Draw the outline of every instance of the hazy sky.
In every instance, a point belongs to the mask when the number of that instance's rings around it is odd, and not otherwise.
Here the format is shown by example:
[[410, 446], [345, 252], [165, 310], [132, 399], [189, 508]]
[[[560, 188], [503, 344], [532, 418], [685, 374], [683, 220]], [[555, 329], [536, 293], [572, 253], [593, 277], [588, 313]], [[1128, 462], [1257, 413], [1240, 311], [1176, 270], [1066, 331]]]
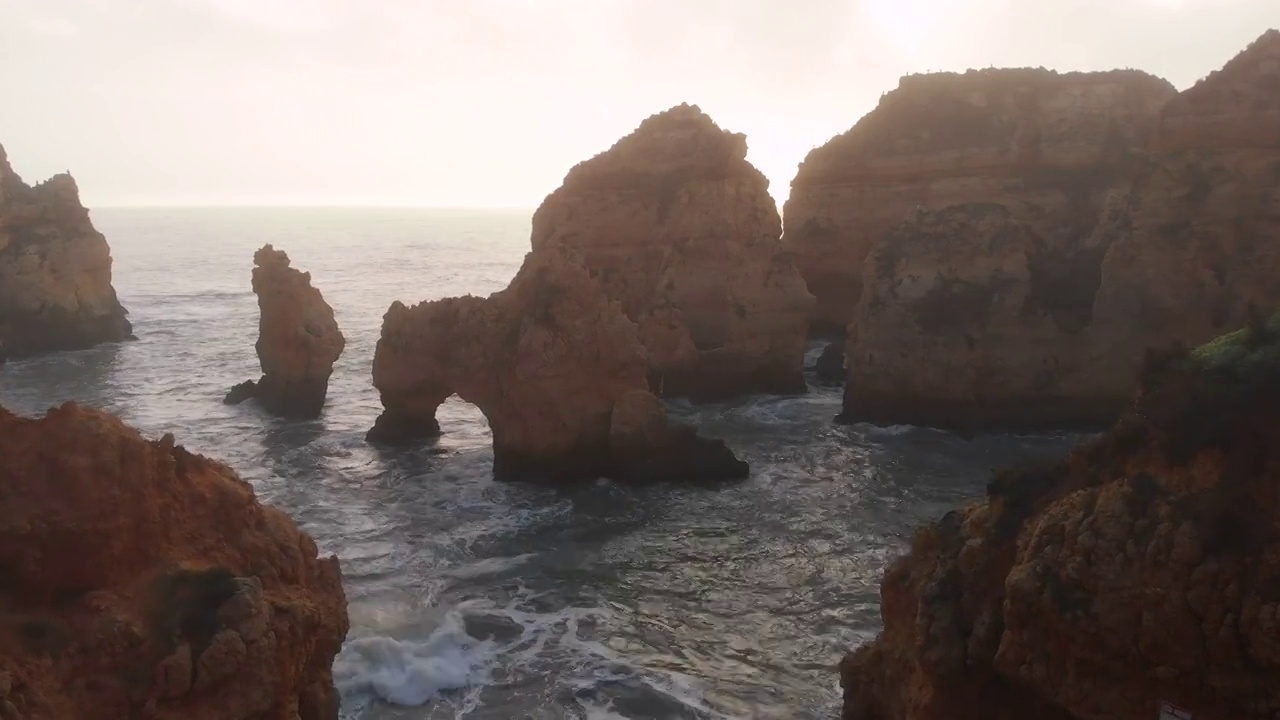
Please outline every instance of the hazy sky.
[[1280, 27], [1280, 0], [0, 0], [0, 139], [16, 169], [30, 181], [70, 168], [88, 204], [357, 204], [533, 208], [558, 184], [571, 165], [604, 149], [652, 113], [683, 101], [697, 103], [726, 128], [747, 133], [751, 159], [772, 179], [774, 197], [784, 198], [797, 164], [808, 150], [855, 123], [904, 73], [992, 66], [1044, 66], [1061, 70], [1139, 67], [1185, 87], [1226, 61], [1269, 27]]

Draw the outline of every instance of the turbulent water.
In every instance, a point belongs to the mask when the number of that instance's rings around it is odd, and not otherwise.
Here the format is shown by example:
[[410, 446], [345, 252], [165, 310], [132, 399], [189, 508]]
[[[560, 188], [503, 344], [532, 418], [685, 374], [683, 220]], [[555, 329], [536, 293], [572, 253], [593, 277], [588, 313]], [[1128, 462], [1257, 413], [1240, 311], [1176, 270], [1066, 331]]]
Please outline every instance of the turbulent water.
[[[172, 431], [188, 448], [226, 461], [257, 487], [260, 497], [283, 508], [342, 562], [353, 628], [335, 666], [346, 719], [436, 718], [834, 718], [840, 697], [834, 665], [845, 651], [878, 632], [878, 577], [914, 527], [981, 493], [990, 470], [1035, 455], [1062, 453], [1074, 437], [961, 438], [921, 428], [835, 427], [839, 389], [814, 387], [802, 398], [754, 398], [712, 406], [672, 405], [673, 413], [728, 441], [753, 467], [748, 482], [714, 490], [666, 485], [635, 488], [604, 481], [561, 490], [492, 481], [488, 427], [477, 409], [453, 398], [440, 411], [442, 453], [376, 450], [362, 439], [380, 409], [369, 374], [382, 314], [393, 299], [409, 302], [467, 293], [482, 295], [504, 287], [528, 249], [529, 214], [401, 210], [96, 210], [92, 218], [113, 244], [116, 286], [140, 340], [0, 365], [0, 404], [29, 415], [69, 399], [107, 409], [153, 436]], [[256, 376], [257, 307], [249, 286], [252, 252], [267, 241], [285, 249], [330, 300], [349, 342], [332, 378], [325, 416], [309, 423], [271, 419], [251, 404], [228, 408], [219, 402], [230, 385]]]

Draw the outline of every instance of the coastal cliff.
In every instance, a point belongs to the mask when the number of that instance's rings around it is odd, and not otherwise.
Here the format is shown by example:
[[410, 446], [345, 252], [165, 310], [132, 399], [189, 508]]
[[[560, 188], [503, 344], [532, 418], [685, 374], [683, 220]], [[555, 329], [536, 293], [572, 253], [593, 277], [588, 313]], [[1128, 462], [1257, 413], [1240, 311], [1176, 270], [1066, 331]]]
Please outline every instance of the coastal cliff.
[[0, 716], [6, 720], [154, 718], [158, 720], [336, 720], [339, 704], [329, 668], [349, 628], [337, 558], [319, 558], [315, 543], [278, 510], [258, 504], [252, 488], [227, 467], [176, 446], [172, 435], [150, 442], [109, 414], [67, 404], [36, 420], [0, 413], [0, 562]]
[[1155, 716], [1162, 701], [1188, 709], [1196, 720], [1264, 720], [1280, 712], [1280, 485], [1280, 317], [1254, 317], [1250, 326], [1188, 353], [1185, 349], [1147, 355], [1137, 399], [1109, 432], [1074, 451], [1066, 462], [997, 473], [984, 501], [946, 516], [916, 534], [909, 552], [887, 571], [880, 590], [884, 631], [874, 642], [850, 654], [841, 664], [845, 720], [1023, 720], [1134, 720]]
[[562, 257], [558, 251], [531, 252], [509, 287], [486, 298], [468, 296], [421, 303], [410, 307], [397, 302], [386, 313], [374, 360], [373, 377], [385, 409], [367, 436], [373, 443], [405, 443], [440, 434], [434, 412], [453, 393], [482, 410], [493, 433], [495, 477], [554, 481], [608, 477], [631, 480], [666, 479], [718, 480], [745, 477], [748, 469], [722, 442], [698, 437], [693, 430], [668, 423], [661, 402], [647, 390], [647, 355], [640, 343], [635, 325], [623, 314], [619, 302], [606, 297], [578, 259]]
[[746, 160], [746, 136], [725, 131], [696, 106], [682, 105], [652, 116], [606, 151], [570, 169], [561, 187], [548, 196], [533, 217], [532, 249], [535, 254], [568, 251], [640, 329], [640, 339], [648, 352], [650, 382], [662, 395], [711, 400], [749, 393], [789, 393], [805, 391], [802, 375], [807, 319], [814, 303], [792, 257], [780, 248], [781, 222], [764, 176]]
[[1060, 261], [1096, 266], [1102, 256], [1081, 251], [1077, 244], [1091, 233], [1110, 190], [1126, 187], [1140, 163], [1157, 111], [1176, 94], [1168, 82], [1142, 72], [1066, 73], [1032, 69], [990, 69], [903, 77], [897, 89], [886, 94], [875, 109], [846, 132], [810, 152], [800, 166], [785, 206], [784, 249], [794, 253], [810, 290], [817, 298], [814, 329], [841, 334], [852, 319], [862, 294], [865, 261], [873, 246], [918, 208], [931, 209], [976, 202], [1002, 204], [1042, 240], [1044, 253], [1058, 255]]
[[31, 188], [12, 170], [4, 150], [0, 146], [0, 360], [45, 352], [85, 348], [100, 343], [130, 339], [132, 328], [112, 286], [110, 250], [105, 238], [93, 227], [87, 210], [81, 205], [77, 186], [71, 175], [59, 174]]
[[318, 417], [325, 402], [328, 381], [335, 363], [345, 347], [345, 339], [336, 322], [332, 308], [310, 281], [310, 274], [291, 267], [287, 254], [268, 245], [255, 252], [251, 286], [257, 296], [260, 312], [259, 336], [256, 348], [263, 374], [259, 382], [247, 381], [234, 387], [225, 398], [225, 403], [234, 404], [254, 397], [272, 414], [289, 417]]

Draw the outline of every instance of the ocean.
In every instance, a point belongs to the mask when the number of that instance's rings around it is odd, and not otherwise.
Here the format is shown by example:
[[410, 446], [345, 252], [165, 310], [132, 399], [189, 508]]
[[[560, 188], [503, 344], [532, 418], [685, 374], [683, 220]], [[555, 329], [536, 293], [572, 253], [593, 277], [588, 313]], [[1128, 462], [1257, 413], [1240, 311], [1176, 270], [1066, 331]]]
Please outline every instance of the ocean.
[[[703, 407], [670, 402], [671, 414], [725, 440], [753, 466], [749, 481], [717, 490], [668, 484], [634, 487], [603, 481], [559, 489], [492, 480], [489, 428], [477, 409], [453, 397], [441, 409], [438, 449], [380, 450], [362, 440], [381, 408], [369, 374], [382, 315], [394, 299], [408, 303], [461, 294], [485, 295], [505, 286], [528, 250], [530, 213], [511, 211], [255, 209], [98, 209], [91, 216], [112, 246], [115, 286], [139, 340], [0, 365], [0, 405], [30, 416], [69, 399], [111, 411], [154, 438], [171, 431], [186, 448], [223, 460], [341, 561], [353, 628], [334, 666], [346, 720], [470, 718], [476, 720], [538, 719], [836, 718], [839, 710], [838, 659], [879, 631], [878, 583], [885, 565], [902, 551], [914, 528], [982, 494], [991, 470], [1036, 457], [1060, 455], [1080, 438], [1071, 435], [959, 437], [925, 428], [833, 425], [841, 389], [816, 385], [800, 397], [753, 397]], [[230, 386], [257, 376], [257, 305], [249, 284], [253, 251], [266, 242], [285, 250], [331, 303], [348, 343], [331, 380], [326, 411], [318, 421], [283, 421], [268, 416], [251, 403], [227, 407], [220, 400]]]

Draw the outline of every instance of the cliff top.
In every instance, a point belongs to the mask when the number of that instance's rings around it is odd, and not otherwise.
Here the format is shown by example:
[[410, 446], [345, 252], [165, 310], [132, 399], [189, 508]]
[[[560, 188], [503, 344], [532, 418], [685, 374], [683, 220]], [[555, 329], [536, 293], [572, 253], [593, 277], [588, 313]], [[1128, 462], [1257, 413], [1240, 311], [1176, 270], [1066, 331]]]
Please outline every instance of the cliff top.
[[1164, 109], [1164, 115], [1240, 113], [1244, 114], [1280, 111], [1280, 30], [1269, 29], [1221, 68], [1212, 72], [1172, 100]]
[[642, 184], [656, 176], [665, 177], [675, 175], [683, 179], [716, 179], [742, 174], [754, 174], [767, 185], [767, 179], [746, 160], [747, 144], [745, 135], [724, 130], [696, 105], [685, 103], [648, 117], [632, 132], [615, 142], [609, 149], [575, 165], [567, 174], [561, 189], [588, 190]]
[[[1113, 85], [1124, 87], [1124, 94], [1100, 96], [1103, 102], [1115, 102], [1116, 115], [1150, 113], [1176, 95], [1176, 89], [1167, 81], [1139, 70], [1113, 70], [1101, 72], [1061, 72], [1040, 68], [990, 68], [978, 70], [907, 75], [900, 79], [898, 87], [882, 96], [876, 108], [859, 120], [854, 126], [809, 152], [800, 167], [794, 182], [821, 182], [834, 165], [851, 164], [865, 156], [903, 153], [907, 144], [915, 153], [945, 147], [981, 147], [1011, 143], [1021, 117], [1044, 111], [1055, 96], [1083, 88]], [[1072, 133], [1073, 128], [1059, 124], [1059, 132]], [[1102, 122], [1099, 132], [1106, 131], [1107, 123]], [[1065, 109], [1077, 103], [1060, 103]]]
[[24, 217], [30, 212], [38, 212], [44, 208], [56, 208], [60, 211], [70, 210], [77, 215], [82, 212], [87, 213], [80, 201], [78, 187], [73, 177], [68, 173], [59, 173], [33, 186], [29, 185], [12, 169], [3, 146], [0, 144], [0, 207], [12, 212], [17, 205], [27, 206], [20, 215]]

